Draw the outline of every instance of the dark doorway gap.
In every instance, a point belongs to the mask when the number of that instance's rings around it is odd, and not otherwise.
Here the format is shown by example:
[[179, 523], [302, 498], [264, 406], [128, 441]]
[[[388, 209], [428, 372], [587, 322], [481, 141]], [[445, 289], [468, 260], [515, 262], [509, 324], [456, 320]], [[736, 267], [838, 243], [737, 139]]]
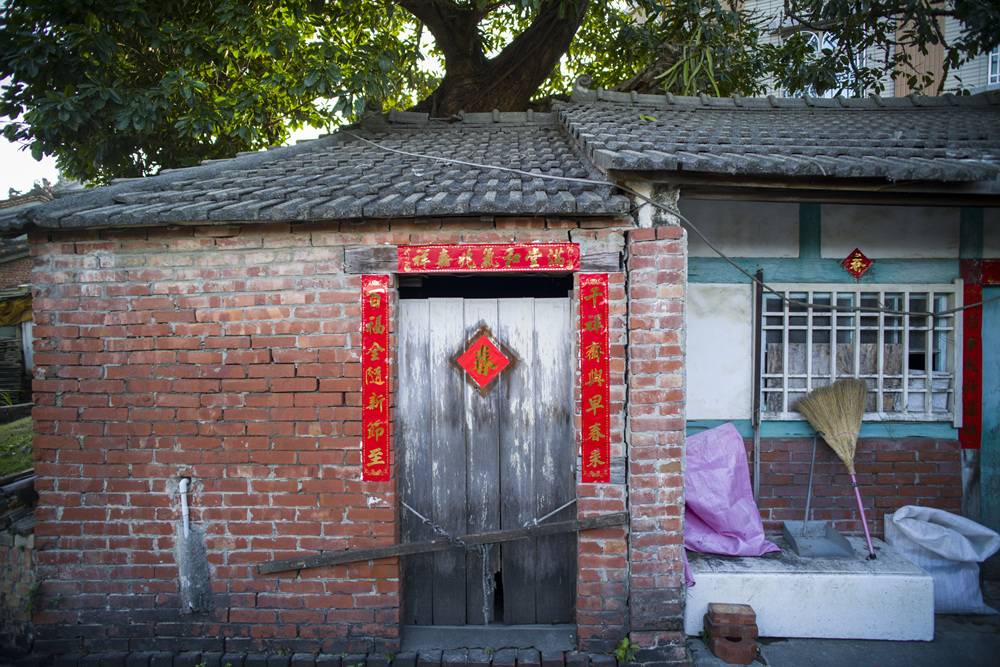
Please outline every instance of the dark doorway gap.
[[472, 299], [521, 298], [527, 297], [542, 298], [565, 298], [573, 291], [573, 274], [555, 276], [551, 275], [506, 275], [502, 274], [472, 275], [451, 275], [406, 276], [400, 278], [399, 295], [402, 299], [448, 298], [452, 297]]
[[494, 575], [494, 586], [495, 590], [494, 595], [494, 622], [504, 623], [504, 601], [503, 586], [502, 571], [497, 571]]

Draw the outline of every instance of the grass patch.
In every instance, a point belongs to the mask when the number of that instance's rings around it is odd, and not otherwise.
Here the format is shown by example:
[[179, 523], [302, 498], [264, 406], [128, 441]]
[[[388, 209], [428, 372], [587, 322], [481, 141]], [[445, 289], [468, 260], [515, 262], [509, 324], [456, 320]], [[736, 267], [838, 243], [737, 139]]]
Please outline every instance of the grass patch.
[[0, 476], [18, 472], [29, 469], [33, 467], [33, 457], [32, 453], [33, 441], [33, 426], [31, 416], [6, 424], [0, 424]]

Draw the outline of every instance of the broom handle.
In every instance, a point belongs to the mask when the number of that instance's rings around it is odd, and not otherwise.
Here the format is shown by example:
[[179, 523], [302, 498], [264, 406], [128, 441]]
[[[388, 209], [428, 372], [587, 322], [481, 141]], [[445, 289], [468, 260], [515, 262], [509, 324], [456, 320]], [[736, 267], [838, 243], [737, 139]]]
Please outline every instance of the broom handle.
[[813, 483], [813, 477], [815, 461], [817, 442], [819, 433], [815, 433], [813, 440], [812, 458], [811, 460], [807, 494], [805, 510], [805, 514], [802, 526], [802, 536], [805, 537], [806, 525], [809, 519], [809, 514], [811, 499], [811, 495]]
[[876, 557], [873, 547], [866, 519], [860, 492], [857, 485], [855, 474], [851, 474], [851, 477], [864, 531], [866, 541], [869, 553], [869, 559], [873, 559]]

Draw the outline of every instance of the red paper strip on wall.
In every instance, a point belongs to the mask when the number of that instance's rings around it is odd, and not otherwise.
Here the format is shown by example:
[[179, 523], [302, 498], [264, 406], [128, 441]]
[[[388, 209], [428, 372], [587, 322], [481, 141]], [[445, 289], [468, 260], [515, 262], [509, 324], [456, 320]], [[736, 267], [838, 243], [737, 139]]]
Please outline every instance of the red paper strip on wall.
[[397, 250], [398, 273], [440, 273], [547, 271], [575, 271], [579, 269], [580, 252], [577, 244], [489, 244], [400, 246]]
[[[962, 311], [964, 344], [963, 349], [962, 426], [959, 432], [959, 439], [963, 449], [981, 449], [982, 425], [982, 308], [976, 307]], [[982, 302], [983, 289], [981, 285], [964, 285], [964, 303], [968, 304]]]
[[608, 274], [580, 274], [580, 330], [582, 437], [582, 482], [610, 482], [610, 403], [608, 301]]
[[982, 273], [982, 284], [987, 285], [996, 285], [1000, 284], [1000, 260], [983, 260]]
[[385, 275], [362, 276], [362, 345], [361, 362], [362, 384], [362, 460], [363, 481], [389, 481], [389, 393], [388, 292], [390, 277]]

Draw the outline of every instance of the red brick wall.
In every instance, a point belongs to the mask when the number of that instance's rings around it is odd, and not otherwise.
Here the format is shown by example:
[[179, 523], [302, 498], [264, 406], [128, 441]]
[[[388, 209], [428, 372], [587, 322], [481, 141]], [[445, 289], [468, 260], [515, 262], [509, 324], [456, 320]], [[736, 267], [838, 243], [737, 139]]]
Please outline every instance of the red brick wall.
[[31, 257], [26, 256], [20, 259], [0, 263], [0, 288], [15, 287], [29, 283], [31, 277], [32, 263]]
[[[344, 245], [562, 241], [603, 242], [617, 234], [603, 221], [473, 219], [359, 224], [187, 226], [116, 231], [77, 231], [35, 235], [36, 438], [38, 577], [43, 580], [38, 648], [59, 652], [105, 650], [274, 650], [384, 653], [398, 649], [400, 591], [398, 561], [388, 560], [265, 576], [256, 574], [255, 564], [306, 552], [393, 544], [399, 535], [394, 482], [360, 482], [359, 275], [344, 275]], [[630, 232], [630, 276], [611, 274], [613, 457], [628, 464], [631, 499], [624, 480], [579, 487], [581, 515], [633, 509], [631, 536], [622, 528], [588, 533], [580, 541], [577, 619], [582, 648], [607, 650], [630, 630], [645, 648], [674, 651], [680, 623], [683, 391], [680, 344], [683, 288], [683, 244], [678, 227]], [[180, 610], [176, 548], [179, 525], [178, 478], [191, 477], [191, 519], [205, 534], [215, 609], [193, 615]]]
[[[581, 532], [578, 544], [577, 627], [581, 650], [608, 653], [628, 632], [628, 529], [623, 526]], [[611, 484], [577, 484], [578, 512], [581, 517], [628, 511], [628, 494], [623, 467], [626, 454], [625, 439], [625, 351], [626, 329], [625, 274], [609, 274], [610, 403], [610, 417], [612, 475]], [[576, 383], [576, 429], [579, 449], [581, 414], [579, 383]], [[578, 459], [578, 469], [583, 463]]]
[[679, 660], [685, 658], [683, 624], [683, 448], [685, 430], [683, 341], [684, 297], [686, 275], [684, 231], [679, 227], [633, 230], [629, 235], [628, 389], [628, 476], [631, 529], [629, 549], [630, 569], [630, 600], [632, 640], [643, 648], [638, 658], [650, 660]]
[[[962, 501], [961, 450], [958, 441], [926, 438], [864, 439], [859, 442], [855, 457], [858, 484], [872, 537], [882, 538], [884, 534], [884, 516], [906, 505], [919, 505], [939, 508], [960, 514]], [[759, 506], [766, 531], [779, 535], [784, 520], [802, 521], [804, 515], [812, 449], [812, 439], [802, 440], [763, 440], [761, 444], [761, 477]], [[850, 477], [843, 464], [820, 438], [817, 447], [810, 515], [813, 520], [829, 521], [841, 534], [863, 536]], [[752, 440], [747, 440], [748, 456], [752, 457]]]

